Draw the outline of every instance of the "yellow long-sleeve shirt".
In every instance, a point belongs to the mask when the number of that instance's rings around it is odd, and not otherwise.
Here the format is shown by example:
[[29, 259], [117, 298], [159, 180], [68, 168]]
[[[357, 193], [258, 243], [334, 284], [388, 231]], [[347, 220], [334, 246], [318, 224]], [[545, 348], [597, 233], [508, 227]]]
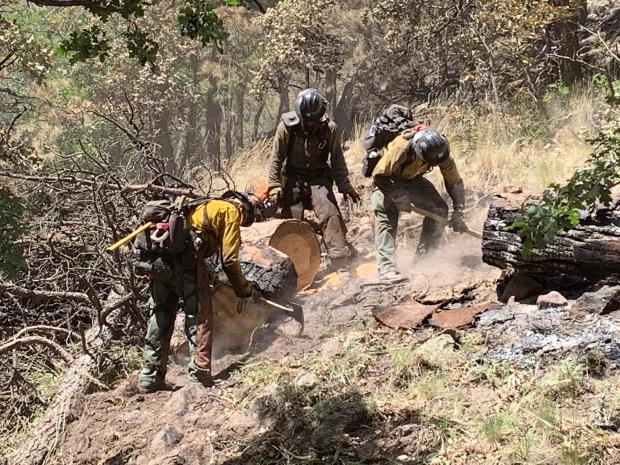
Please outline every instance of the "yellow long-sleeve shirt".
[[198, 234], [205, 242], [207, 249], [207, 256], [211, 256], [221, 249], [222, 254], [222, 262], [223, 268], [235, 292], [238, 297], [246, 297], [252, 295], [252, 285], [246, 279], [241, 269], [239, 261], [239, 254], [241, 243], [241, 214], [235, 205], [230, 202], [222, 200], [210, 200], [195, 208], [188, 216], [188, 226]]
[[[401, 135], [398, 136], [388, 145], [373, 172], [373, 176], [387, 176], [385, 177], [397, 176], [402, 179], [409, 180], [425, 173], [429, 170], [429, 165], [418, 157], [414, 157], [413, 161], [405, 166], [409, 147], [409, 140]], [[463, 183], [454, 160], [451, 156], [438, 165], [441, 171], [442, 176], [448, 188], [458, 183]]]

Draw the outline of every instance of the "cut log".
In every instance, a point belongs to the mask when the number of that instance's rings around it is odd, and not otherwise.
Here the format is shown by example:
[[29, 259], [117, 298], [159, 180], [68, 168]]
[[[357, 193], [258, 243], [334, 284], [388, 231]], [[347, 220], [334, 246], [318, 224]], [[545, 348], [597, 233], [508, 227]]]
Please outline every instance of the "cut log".
[[491, 204], [484, 227], [482, 246], [483, 262], [504, 269], [512, 270], [520, 274], [561, 274], [578, 276], [596, 280], [610, 276], [620, 276], [620, 201], [616, 201], [610, 208], [602, 208], [591, 217], [582, 220], [581, 225], [573, 229], [559, 234], [543, 248], [534, 250], [527, 258], [523, 256], [523, 243], [521, 238], [515, 231], [505, 231], [506, 227], [511, 225], [518, 213], [523, 200], [507, 197], [496, 197]]
[[250, 228], [245, 228], [242, 233], [243, 247], [252, 246], [261, 249], [270, 246], [282, 252], [291, 258], [297, 275], [297, 289], [301, 290], [312, 283], [320, 267], [321, 255], [320, 245], [315, 233], [309, 225], [302, 221], [290, 219], [274, 220], [261, 223], [257, 223]]

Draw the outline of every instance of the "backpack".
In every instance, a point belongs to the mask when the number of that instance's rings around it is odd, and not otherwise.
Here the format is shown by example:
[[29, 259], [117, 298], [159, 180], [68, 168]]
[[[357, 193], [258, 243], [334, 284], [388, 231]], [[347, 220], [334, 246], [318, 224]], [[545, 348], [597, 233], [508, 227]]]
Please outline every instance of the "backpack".
[[403, 106], [394, 104], [387, 108], [374, 122], [370, 127], [364, 141], [364, 146], [366, 153], [363, 160], [362, 169], [362, 174], [366, 177], [371, 177], [375, 168], [382, 156], [385, 148], [391, 142], [399, 135], [406, 131], [410, 133], [413, 131], [412, 135], [426, 127], [422, 122], [414, 122], [409, 109]]
[[193, 208], [208, 200], [207, 198], [199, 198], [185, 204], [183, 196], [177, 203], [169, 200], [156, 200], [147, 202], [143, 208], [140, 217], [141, 223], [152, 222], [153, 226], [148, 230], [143, 232], [136, 237], [134, 245], [137, 249], [151, 256], [166, 256], [184, 253], [190, 243], [191, 234], [187, 222], [186, 214]]

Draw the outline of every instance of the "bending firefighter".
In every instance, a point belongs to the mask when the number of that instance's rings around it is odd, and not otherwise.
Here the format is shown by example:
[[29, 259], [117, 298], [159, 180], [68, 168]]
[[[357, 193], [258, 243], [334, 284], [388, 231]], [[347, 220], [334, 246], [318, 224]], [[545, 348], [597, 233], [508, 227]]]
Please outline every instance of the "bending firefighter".
[[318, 219], [333, 267], [338, 267], [346, 262], [351, 253], [345, 237], [346, 228], [332, 189], [334, 181], [342, 194], [356, 203], [361, 199], [349, 181], [349, 174], [342, 150], [338, 126], [326, 116], [327, 101], [314, 89], [307, 89], [299, 93], [294, 104], [295, 110], [284, 114], [276, 132], [268, 175], [269, 196], [274, 203], [282, 209], [282, 217], [289, 218], [293, 216], [291, 208], [299, 204], [303, 209], [313, 210]]
[[[467, 227], [463, 218], [465, 199], [464, 185], [454, 160], [450, 155], [450, 148], [447, 138], [433, 129], [422, 127], [418, 132], [414, 129], [408, 130], [399, 135], [387, 146], [372, 172], [373, 184], [371, 203], [375, 219], [375, 244], [380, 276], [386, 281], [396, 281], [404, 279], [397, 271], [395, 262], [396, 240], [399, 212], [412, 211], [412, 205], [448, 219], [448, 206], [434, 186], [424, 175], [436, 166], [440, 168], [448, 193], [453, 203], [453, 212], [449, 224], [456, 232], [467, 232]], [[443, 233], [444, 225], [436, 220], [426, 217], [423, 222], [420, 240], [417, 249], [417, 254], [423, 254], [437, 247]]]
[[211, 276], [204, 259], [221, 252], [223, 268], [238, 298], [237, 311], [241, 312], [253, 299], [253, 286], [245, 279], [238, 259], [241, 242], [240, 227], [251, 225], [254, 221], [257, 206], [261, 204], [245, 194], [230, 190], [219, 199], [210, 199], [184, 206], [174, 205], [167, 201], [148, 202], [142, 216], [142, 221], [152, 221], [155, 225], [155, 231], [142, 234], [136, 239], [136, 245], [140, 253], [138, 268], [147, 272], [151, 276], [149, 305], [150, 312], [143, 353], [144, 365], [139, 375], [139, 389], [145, 393], [164, 388], [171, 338], [174, 328], [175, 315], [181, 302], [185, 317], [185, 332], [189, 342], [190, 358], [188, 369], [190, 380], [208, 386], [213, 384], [211, 369], [212, 321], [213, 311], [209, 286]]

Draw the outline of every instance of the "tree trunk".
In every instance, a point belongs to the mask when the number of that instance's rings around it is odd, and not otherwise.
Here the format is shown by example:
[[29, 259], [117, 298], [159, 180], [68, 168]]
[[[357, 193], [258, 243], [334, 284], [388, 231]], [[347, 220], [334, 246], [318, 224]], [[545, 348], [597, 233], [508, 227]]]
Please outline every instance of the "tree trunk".
[[297, 274], [297, 281], [296, 286], [299, 291], [312, 283], [320, 267], [320, 247], [319, 242], [312, 228], [305, 222], [292, 219], [283, 220], [272, 220], [260, 223], [256, 223], [243, 231], [243, 243], [252, 245], [258, 248], [270, 246], [289, 256], [292, 260]]
[[170, 114], [168, 110], [163, 110], [157, 123], [157, 129], [158, 133], [156, 142], [160, 147], [161, 160], [165, 160], [166, 164], [165, 168], [168, 173], [177, 173], [177, 168], [174, 153], [174, 148], [170, 132]]
[[333, 117], [341, 132], [343, 140], [350, 138], [353, 134], [353, 122], [354, 92], [356, 81], [353, 79], [346, 83], [344, 87], [339, 101], [334, 111]]
[[[198, 123], [197, 118], [197, 103], [192, 96], [189, 101], [188, 127], [185, 134], [182, 161], [182, 166], [185, 166], [195, 160], [197, 148], [197, 127]], [[192, 93], [196, 93], [198, 90], [198, 59], [196, 55], [192, 55], [190, 58], [190, 66], [189, 66], [192, 78]]]
[[337, 106], [337, 75], [335, 70], [330, 69], [326, 71], [325, 96], [329, 105], [329, 111], [332, 115], [335, 111]]
[[582, 66], [576, 59], [580, 46], [579, 33], [580, 25], [585, 23], [587, 16], [587, 0], [551, 0], [550, 3], [555, 6], [569, 8], [571, 13], [567, 18], [557, 22], [550, 27], [550, 32], [552, 39], [557, 45], [557, 54], [566, 58], [561, 60], [559, 64], [560, 80], [567, 85], [573, 84], [581, 78], [582, 70]]
[[[283, 219], [257, 223], [251, 227], [242, 229], [242, 246], [240, 254], [241, 267], [247, 279], [253, 282], [256, 287], [267, 297], [287, 298], [312, 283], [319, 269], [320, 263], [320, 245], [314, 232], [308, 224], [299, 220]], [[218, 268], [218, 279], [223, 282], [228, 282], [222, 270]]]
[[260, 122], [261, 117], [265, 107], [265, 103], [264, 100], [261, 100], [254, 116], [253, 125], [253, 129], [252, 140], [254, 141], [258, 139], [258, 135]]
[[280, 121], [281, 115], [289, 110], [289, 92], [288, 81], [283, 78], [280, 80], [279, 103], [278, 110], [276, 116], [275, 126], [277, 127]]
[[610, 276], [620, 276], [620, 200], [615, 203], [613, 207], [599, 209], [596, 215], [585, 220], [576, 228], [559, 234], [542, 249], [535, 249], [527, 258], [523, 256], [523, 245], [520, 236], [514, 232], [504, 230], [515, 219], [523, 199], [518, 200], [498, 196], [491, 205], [484, 227], [482, 247], [483, 259], [486, 263], [504, 269], [510, 269], [522, 274], [544, 273], [548, 274], [565, 274], [584, 277], [596, 280]]
[[217, 97], [217, 82], [214, 77], [210, 77], [209, 82], [209, 87], [206, 98], [207, 102], [206, 121], [206, 151], [209, 161], [214, 168], [219, 170], [221, 158], [221, 143], [220, 139], [222, 116], [222, 109], [219, 101]]
[[235, 87], [235, 117], [234, 121], [235, 143], [236, 148], [240, 149], [244, 148], [244, 141], [245, 137], [244, 132], [245, 104], [244, 98], [245, 96], [245, 87], [242, 85]]

